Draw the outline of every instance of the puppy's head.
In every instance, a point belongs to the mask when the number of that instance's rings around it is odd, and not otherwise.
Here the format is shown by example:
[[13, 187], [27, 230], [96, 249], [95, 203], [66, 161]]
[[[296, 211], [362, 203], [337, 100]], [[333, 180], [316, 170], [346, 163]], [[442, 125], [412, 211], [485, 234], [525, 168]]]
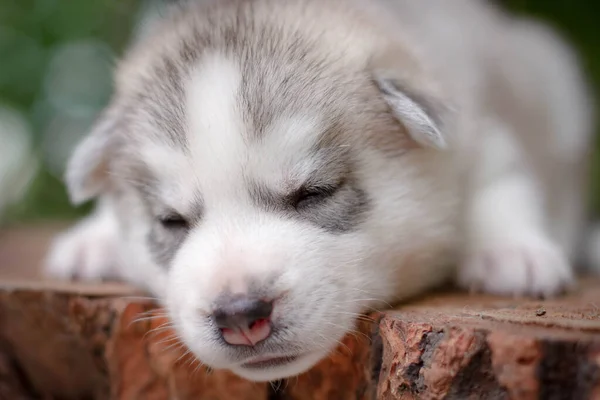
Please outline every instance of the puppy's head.
[[[253, 8], [236, 7], [204, 10], [202, 16], [182, 16], [173, 27], [133, 51], [121, 66], [115, 98], [93, 132], [79, 146], [70, 164], [66, 180], [75, 203], [102, 195], [115, 197], [134, 269], [146, 263], [164, 270], [164, 299], [179, 335], [201, 361], [215, 368], [226, 368], [252, 380], [272, 380], [300, 373], [324, 357], [353, 326], [357, 314], [390, 299], [399, 290], [418, 291], [429, 271], [398, 273], [402, 260], [427, 240], [435, 242], [445, 217], [444, 202], [430, 193], [440, 185], [439, 149], [447, 144], [435, 102], [411, 88], [412, 82], [388, 74], [387, 64], [373, 65], [373, 50], [379, 46], [375, 40], [367, 44], [366, 33], [349, 28], [340, 41], [340, 28], [330, 29], [322, 21], [303, 28], [292, 22], [297, 14], [275, 6], [279, 15], [270, 19], [258, 9], [255, 1]], [[405, 68], [415, 70], [414, 64], [404, 61]]]

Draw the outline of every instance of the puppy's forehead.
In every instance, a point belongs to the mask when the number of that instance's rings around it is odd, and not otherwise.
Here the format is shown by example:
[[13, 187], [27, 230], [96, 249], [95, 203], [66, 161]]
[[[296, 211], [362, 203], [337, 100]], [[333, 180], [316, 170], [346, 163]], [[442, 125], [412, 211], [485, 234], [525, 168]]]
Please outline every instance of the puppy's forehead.
[[[184, 102], [185, 102], [187, 155], [196, 165], [198, 172], [208, 177], [217, 172], [227, 175], [235, 174], [234, 169], [238, 161], [242, 160], [247, 146], [246, 136], [248, 130], [241, 115], [238, 99], [242, 77], [239, 68], [225, 56], [216, 53], [206, 56], [192, 71], [188, 79]], [[211, 170], [210, 174], [207, 169]]]
[[[142, 153], [163, 186], [169, 186], [169, 191], [191, 191], [194, 185], [205, 196], [236, 197], [224, 192], [235, 190], [239, 193], [241, 185], [255, 180], [275, 186], [286, 184], [293, 185], [301, 183], [309, 174], [331, 157], [331, 148], [322, 147], [323, 138], [331, 133], [331, 121], [308, 103], [290, 108], [290, 101], [281, 100], [279, 104], [265, 100], [265, 89], [254, 83], [249, 83], [238, 60], [224, 53], [214, 52], [203, 56], [186, 77], [182, 101], [185, 118], [179, 133], [181, 138], [168, 144], [151, 140], [144, 142]], [[269, 81], [262, 80], [265, 87], [273, 84]], [[190, 197], [193, 193], [186, 193], [183, 197]]]
[[[302, 179], [301, 174], [309, 170], [311, 165], [319, 161], [319, 140], [325, 133], [325, 122], [321, 114], [310, 107], [286, 107], [285, 100], [275, 104], [263, 97], [265, 88], [261, 88], [254, 82], [250, 83], [244, 75], [244, 69], [231, 57], [219, 53], [207, 54], [190, 76], [186, 94], [187, 134], [189, 156], [194, 162], [203, 182], [218, 180], [225, 183], [228, 179], [253, 178], [276, 181], [284, 177]], [[265, 87], [272, 86], [272, 82], [262, 80]]]

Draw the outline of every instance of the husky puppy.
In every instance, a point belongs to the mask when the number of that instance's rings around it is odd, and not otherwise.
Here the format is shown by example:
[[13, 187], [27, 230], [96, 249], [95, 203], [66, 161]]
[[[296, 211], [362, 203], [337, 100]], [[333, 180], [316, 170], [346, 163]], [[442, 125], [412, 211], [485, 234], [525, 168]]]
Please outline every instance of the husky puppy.
[[67, 168], [66, 183], [74, 204], [97, 198], [96, 212], [57, 238], [48, 258], [47, 272], [54, 277], [89, 279], [120, 278], [147, 290], [163, 301], [181, 339], [203, 363], [259, 382], [301, 374], [327, 355], [353, 326], [358, 313], [408, 298], [453, 278], [463, 287], [504, 295], [553, 296], [573, 283], [573, 263], [584, 227], [586, 169], [592, 129], [591, 105], [575, 57], [554, 33], [537, 23], [511, 17], [480, 0], [202, 0], [180, 3], [137, 40], [117, 67], [114, 98], [90, 134], [78, 145]]

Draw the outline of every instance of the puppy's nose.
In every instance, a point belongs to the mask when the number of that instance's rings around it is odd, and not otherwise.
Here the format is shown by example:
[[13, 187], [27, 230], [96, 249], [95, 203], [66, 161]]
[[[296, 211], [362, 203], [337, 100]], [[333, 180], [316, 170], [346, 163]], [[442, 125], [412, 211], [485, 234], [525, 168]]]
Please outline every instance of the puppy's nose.
[[228, 343], [232, 345], [239, 345], [252, 346], [266, 339], [271, 333], [271, 321], [270, 319], [273, 308], [273, 303], [269, 301], [257, 300], [244, 297], [238, 297], [220, 305], [213, 313], [213, 318], [221, 332], [223, 339]]

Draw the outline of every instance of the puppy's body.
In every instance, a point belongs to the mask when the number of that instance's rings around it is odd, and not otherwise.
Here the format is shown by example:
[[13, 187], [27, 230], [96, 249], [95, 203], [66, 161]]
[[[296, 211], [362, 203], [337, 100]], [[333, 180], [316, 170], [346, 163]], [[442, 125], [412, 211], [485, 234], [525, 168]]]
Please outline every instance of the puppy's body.
[[[461, 284], [503, 294], [554, 294], [571, 281], [571, 264], [583, 225], [586, 153], [590, 145], [591, 117], [582, 79], [570, 51], [542, 26], [509, 18], [479, 1], [345, 0], [234, 0], [187, 2], [136, 43], [118, 68], [115, 98], [93, 132], [76, 150], [66, 179], [74, 202], [100, 197], [96, 213], [58, 239], [50, 256], [49, 271], [58, 276], [115, 277], [140, 285], [164, 300], [180, 336], [203, 362], [259, 381], [301, 373], [322, 358], [352, 326], [357, 313], [411, 296], [456, 275]], [[268, 339], [248, 348], [225, 343], [211, 315], [235, 294], [273, 300], [272, 331]], [[257, 358], [293, 356], [294, 360], [276, 366], [253, 363]]]

